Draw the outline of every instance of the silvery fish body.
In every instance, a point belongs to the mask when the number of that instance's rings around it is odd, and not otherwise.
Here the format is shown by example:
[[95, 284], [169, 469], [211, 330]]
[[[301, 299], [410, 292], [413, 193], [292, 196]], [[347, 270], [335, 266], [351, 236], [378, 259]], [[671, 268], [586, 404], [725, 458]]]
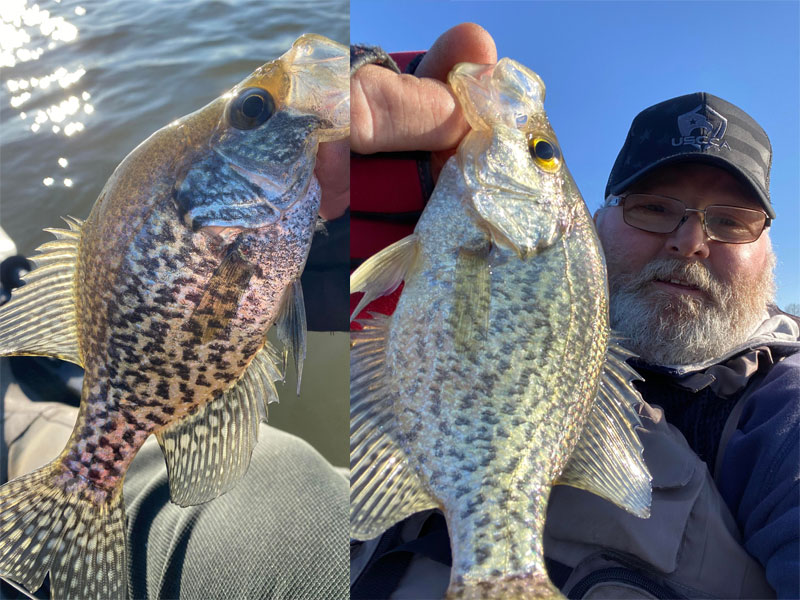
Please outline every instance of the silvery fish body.
[[265, 342], [268, 330], [277, 322], [280, 336], [300, 366], [305, 349], [305, 318], [299, 283], [317, 220], [321, 192], [313, 172], [319, 142], [340, 139], [349, 135], [348, 48], [310, 33], [298, 39], [286, 54], [260, 68], [233, 89], [205, 107], [156, 132], [123, 160], [106, 184], [85, 223], [68, 217], [69, 230], [51, 230], [58, 239], [41, 247], [37, 267], [0, 311], [0, 353], [54, 356], [77, 363], [85, 369], [79, 417], [67, 446], [53, 462], [0, 488], [0, 574], [35, 591], [49, 571], [52, 597], [126, 598], [127, 584], [122, 483], [128, 466], [146, 438], [155, 433], [166, 457], [173, 502], [186, 506], [209, 501], [232, 487], [246, 470], [267, 402], [278, 400], [272, 381], [281, 377], [278, 354]]
[[[460, 64], [449, 77], [472, 128], [444, 169], [413, 235], [372, 257], [351, 279], [351, 291], [366, 291], [361, 305], [406, 281], [393, 315], [359, 321], [364, 329], [354, 333], [351, 355], [351, 524], [354, 537], [368, 540], [411, 513], [439, 507], [447, 519], [453, 558], [448, 597], [531, 598], [561, 596], [546, 575], [542, 543], [546, 507], [551, 487], [559, 481], [592, 490], [643, 516], [648, 513], [650, 484], [633, 428], [638, 421], [631, 407], [637, 398], [621, 351], [609, 343], [605, 264], [588, 211], [561, 157], [559, 147], [543, 108], [544, 86], [536, 74], [506, 58], [494, 66]], [[603, 457], [606, 447], [619, 452], [620, 462], [609, 465]], [[621, 440], [619, 449], [606, 441], [615, 435]]]

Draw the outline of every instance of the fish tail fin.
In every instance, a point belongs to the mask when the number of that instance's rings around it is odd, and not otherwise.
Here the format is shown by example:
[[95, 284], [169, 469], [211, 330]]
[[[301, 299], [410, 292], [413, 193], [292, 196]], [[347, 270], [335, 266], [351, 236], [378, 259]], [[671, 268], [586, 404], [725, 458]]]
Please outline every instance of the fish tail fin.
[[544, 600], [566, 600], [566, 598], [550, 580], [545, 573], [509, 576], [494, 578], [490, 580], [471, 580], [451, 581], [445, 596], [446, 600], [520, 600], [534, 598]]
[[112, 598], [127, 599], [127, 579], [124, 507], [121, 492], [100, 503], [92, 496], [98, 494], [84, 481], [65, 477], [63, 468], [57, 460], [33, 472], [15, 479], [0, 488], [0, 576], [22, 585], [32, 593], [42, 586], [45, 576], [50, 573], [51, 598]]

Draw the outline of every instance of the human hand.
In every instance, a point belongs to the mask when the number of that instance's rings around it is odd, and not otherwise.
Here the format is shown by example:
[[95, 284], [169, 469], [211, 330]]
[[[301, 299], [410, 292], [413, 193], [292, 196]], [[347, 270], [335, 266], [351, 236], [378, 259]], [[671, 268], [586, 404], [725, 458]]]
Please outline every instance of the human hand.
[[350, 143], [348, 139], [331, 142], [321, 143], [318, 149], [315, 173], [321, 187], [322, 195], [319, 213], [324, 220], [331, 220], [342, 216], [350, 203], [350, 179], [349, 175], [350, 155]]
[[448, 30], [439, 37], [417, 67], [415, 75], [399, 75], [376, 65], [367, 65], [359, 69], [351, 80], [351, 146], [353, 151], [363, 154], [391, 151], [426, 150], [431, 152], [431, 166], [434, 180], [469, 128], [456, 98], [446, 82], [447, 76], [454, 65], [462, 61], [493, 65], [497, 60], [497, 51], [491, 35], [481, 27], [472, 23], [463, 23]]

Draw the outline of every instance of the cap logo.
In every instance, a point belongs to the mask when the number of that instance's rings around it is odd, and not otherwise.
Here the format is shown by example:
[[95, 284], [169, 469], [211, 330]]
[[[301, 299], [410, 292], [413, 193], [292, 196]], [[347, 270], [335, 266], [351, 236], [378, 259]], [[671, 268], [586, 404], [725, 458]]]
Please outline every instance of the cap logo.
[[[709, 106], [706, 106], [706, 115], [699, 113], [704, 105], [700, 105], [691, 111], [677, 116], [677, 123], [681, 136], [671, 140], [672, 146], [681, 146], [690, 145], [702, 151], [706, 150], [711, 146], [718, 150], [724, 148], [731, 150], [730, 146], [723, 140], [727, 127], [727, 119]], [[692, 135], [697, 130], [699, 135]]]

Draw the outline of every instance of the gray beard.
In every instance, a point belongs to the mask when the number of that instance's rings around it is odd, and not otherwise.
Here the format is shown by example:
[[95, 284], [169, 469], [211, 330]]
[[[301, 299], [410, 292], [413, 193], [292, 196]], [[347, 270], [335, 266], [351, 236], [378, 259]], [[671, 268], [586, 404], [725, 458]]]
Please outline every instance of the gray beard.
[[[775, 255], [770, 251], [770, 265], [753, 281], [738, 280], [733, 284], [725, 284], [717, 281], [707, 268], [699, 262], [679, 259], [657, 259], [649, 262], [638, 275], [617, 275], [609, 277], [610, 299], [610, 321], [612, 329], [623, 338], [623, 344], [649, 363], [659, 365], [686, 365], [699, 363], [722, 355], [745, 342], [763, 320], [767, 306], [775, 297], [774, 273]], [[652, 288], [651, 281], [672, 278], [685, 281], [705, 292], [705, 298], [672, 294]]]

